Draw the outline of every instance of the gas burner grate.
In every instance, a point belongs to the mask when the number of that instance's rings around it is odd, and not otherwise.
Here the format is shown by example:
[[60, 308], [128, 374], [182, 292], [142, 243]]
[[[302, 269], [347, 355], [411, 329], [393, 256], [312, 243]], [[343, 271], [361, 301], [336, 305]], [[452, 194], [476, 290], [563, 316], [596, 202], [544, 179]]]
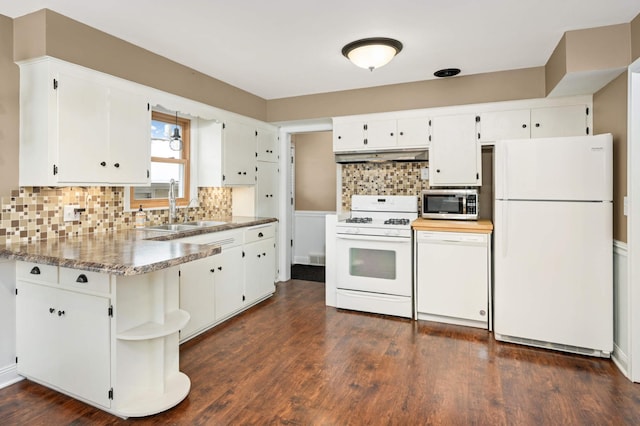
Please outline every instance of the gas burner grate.
[[348, 218], [344, 221], [347, 223], [372, 223], [372, 220], [374, 220], [370, 217], [350, 217], [352, 218]]
[[385, 226], [386, 225], [400, 225], [405, 226], [410, 224], [410, 219], [402, 218], [391, 218], [384, 221]]

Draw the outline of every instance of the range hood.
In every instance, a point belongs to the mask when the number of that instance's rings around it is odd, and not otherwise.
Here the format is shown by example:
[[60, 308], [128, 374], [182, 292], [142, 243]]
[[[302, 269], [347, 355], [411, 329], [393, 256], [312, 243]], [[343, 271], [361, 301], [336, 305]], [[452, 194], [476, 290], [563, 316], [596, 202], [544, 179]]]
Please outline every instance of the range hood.
[[413, 149], [411, 150], [374, 151], [366, 152], [359, 151], [357, 152], [343, 152], [335, 153], [335, 159], [336, 163], [361, 163], [384, 162], [394, 161], [397, 162], [409, 162], [428, 161], [428, 149]]

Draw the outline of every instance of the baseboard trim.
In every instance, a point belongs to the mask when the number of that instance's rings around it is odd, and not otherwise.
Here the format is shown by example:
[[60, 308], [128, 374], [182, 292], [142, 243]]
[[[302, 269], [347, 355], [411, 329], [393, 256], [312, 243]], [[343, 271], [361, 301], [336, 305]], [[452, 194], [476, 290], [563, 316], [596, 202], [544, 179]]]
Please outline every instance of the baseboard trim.
[[614, 349], [611, 358], [620, 371], [628, 378], [630, 378], [629, 366], [628, 361], [628, 356], [614, 343]]
[[0, 369], [0, 389], [11, 385], [15, 383], [24, 379], [24, 378], [17, 373], [17, 364], [11, 364]]

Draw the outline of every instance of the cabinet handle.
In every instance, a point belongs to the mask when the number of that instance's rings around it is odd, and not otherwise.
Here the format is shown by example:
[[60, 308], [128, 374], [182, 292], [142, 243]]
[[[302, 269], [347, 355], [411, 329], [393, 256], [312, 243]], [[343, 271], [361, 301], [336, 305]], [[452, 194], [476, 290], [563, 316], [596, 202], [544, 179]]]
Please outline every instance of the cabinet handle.
[[35, 266], [31, 269], [30, 274], [39, 275], [41, 274], [39, 267]]
[[49, 313], [54, 313], [55, 312], [55, 308], [49, 308]]
[[77, 277], [76, 282], [81, 283], [88, 283], [88, 279], [86, 275], [85, 274], [81, 274]]
[[106, 162], [104, 161], [103, 161], [99, 164], [103, 167], [107, 166], [106, 165]]
[[259, 232], [258, 237], [261, 238], [264, 236], [262, 232]]
[[114, 166], [114, 167], [119, 168], [120, 166], [120, 164], [119, 163], [115, 163]]
[[59, 309], [58, 314], [59, 318], [60, 317], [64, 315], [65, 315], [65, 311], [64, 310], [60, 311]]

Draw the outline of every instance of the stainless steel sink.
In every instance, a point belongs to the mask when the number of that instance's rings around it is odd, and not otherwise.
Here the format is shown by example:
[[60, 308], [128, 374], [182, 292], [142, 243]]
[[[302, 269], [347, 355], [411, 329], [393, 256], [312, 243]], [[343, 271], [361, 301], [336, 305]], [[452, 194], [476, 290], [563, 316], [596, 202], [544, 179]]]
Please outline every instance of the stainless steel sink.
[[149, 230], [158, 231], [162, 231], [175, 232], [192, 230], [198, 228], [199, 226], [193, 224], [185, 223], [180, 223], [178, 224], [166, 224], [147, 227], [145, 229]]
[[185, 225], [199, 227], [210, 227], [222, 225], [228, 222], [220, 221], [210, 221], [204, 220], [202, 221], [198, 221], [186, 222], [182, 224]]

